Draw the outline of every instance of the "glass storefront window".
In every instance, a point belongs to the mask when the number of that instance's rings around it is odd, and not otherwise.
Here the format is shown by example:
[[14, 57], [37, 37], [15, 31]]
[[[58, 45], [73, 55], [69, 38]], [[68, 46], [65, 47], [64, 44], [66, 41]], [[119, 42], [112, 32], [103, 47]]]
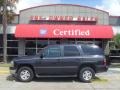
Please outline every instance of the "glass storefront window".
[[61, 39], [60, 42], [62, 44], [75, 44], [75, 40], [67, 39]]
[[7, 48], [7, 54], [10, 55], [18, 55], [18, 48]]
[[3, 56], [3, 48], [0, 48], [0, 56]]
[[35, 55], [36, 53], [36, 49], [25, 49], [25, 55]]
[[17, 40], [17, 37], [16, 39], [14, 34], [7, 34], [7, 40]]
[[18, 41], [8, 41], [7, 44], [8, 47], [18, 47]]
[[41, 48], [37, 48], [37, 55], [42, 49]]
[[[14, 37], [16, 36], [13, 34], [7, 34], [7, 50], [8, 62], [13, 59], [13, 58], [18, 56], [18, 39]], [[3, 34], [0, 34], [0, 61], [3, 61]]]
[[36, 40], [32, 40], [34, 41], [26, 41], [26, 43], [25, 47], [28, 48], [36, 48]]
[[3, 47], [3, 36], [4, 35], [0, 34], [0, 47]]
[[0, 56], [0, 62], [3, 61], [3, 56]]
[[48, 40], [37, 40], [37, 48], [43, 48], [48, 45]]
[[59, 44], [60, 44], [60, 40], [58, 40], [50, 39], [49, 42], [50, 45]]
[[36, 39], [32, 40], [26, 40], [25, 49], [25, 55], [35, 55], [36, 53], [36, 47], [37, 49], [36, 44]]

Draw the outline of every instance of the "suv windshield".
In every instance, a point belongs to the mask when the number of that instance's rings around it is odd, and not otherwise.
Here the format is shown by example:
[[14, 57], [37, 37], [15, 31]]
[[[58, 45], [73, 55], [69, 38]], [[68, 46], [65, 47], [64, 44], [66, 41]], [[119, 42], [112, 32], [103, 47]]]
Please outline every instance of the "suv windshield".
[[104, 54], [103, 50], [99, 47], [95, 45], [81, 45], [81, 47], [85, 55], [103, 55]]

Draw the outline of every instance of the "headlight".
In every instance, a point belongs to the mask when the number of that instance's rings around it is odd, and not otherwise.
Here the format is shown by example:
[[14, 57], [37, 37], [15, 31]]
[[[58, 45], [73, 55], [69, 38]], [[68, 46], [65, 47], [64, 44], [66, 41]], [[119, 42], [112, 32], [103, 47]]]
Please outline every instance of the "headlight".
[[11, 61], [11, 65], [13, 68], [14, 64], [14, 61]]

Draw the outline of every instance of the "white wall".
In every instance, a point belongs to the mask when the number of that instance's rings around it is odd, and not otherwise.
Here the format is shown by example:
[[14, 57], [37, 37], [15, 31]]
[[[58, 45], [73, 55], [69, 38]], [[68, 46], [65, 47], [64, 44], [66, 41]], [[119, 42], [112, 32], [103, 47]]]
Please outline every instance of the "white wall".
[[[15, 34], [16, 26], [17, 25], [8, 25], [7, 28], [7, 34]], [[3, 32], [3, 28], [1, 24], [0, 26], [0, 34], [4, 33]]]
[[114, 35], [119, 34], [120, 34], [120, 26], [112, 26], [113, 31]]

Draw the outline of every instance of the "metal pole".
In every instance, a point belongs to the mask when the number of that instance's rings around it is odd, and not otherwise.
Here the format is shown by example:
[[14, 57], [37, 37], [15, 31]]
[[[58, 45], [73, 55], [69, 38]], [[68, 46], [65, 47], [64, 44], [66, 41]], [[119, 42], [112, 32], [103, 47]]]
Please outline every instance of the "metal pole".
[[7, 62], [7, 35], [6, 31], [7, 27], [7, 17], [6, 13], [7, 9], [7, 0], [4, 0], [3, 9], [3, 16], [2, 17], [4, 18], [2, 18], [3, 32], [3, 60], [6, 64]]

